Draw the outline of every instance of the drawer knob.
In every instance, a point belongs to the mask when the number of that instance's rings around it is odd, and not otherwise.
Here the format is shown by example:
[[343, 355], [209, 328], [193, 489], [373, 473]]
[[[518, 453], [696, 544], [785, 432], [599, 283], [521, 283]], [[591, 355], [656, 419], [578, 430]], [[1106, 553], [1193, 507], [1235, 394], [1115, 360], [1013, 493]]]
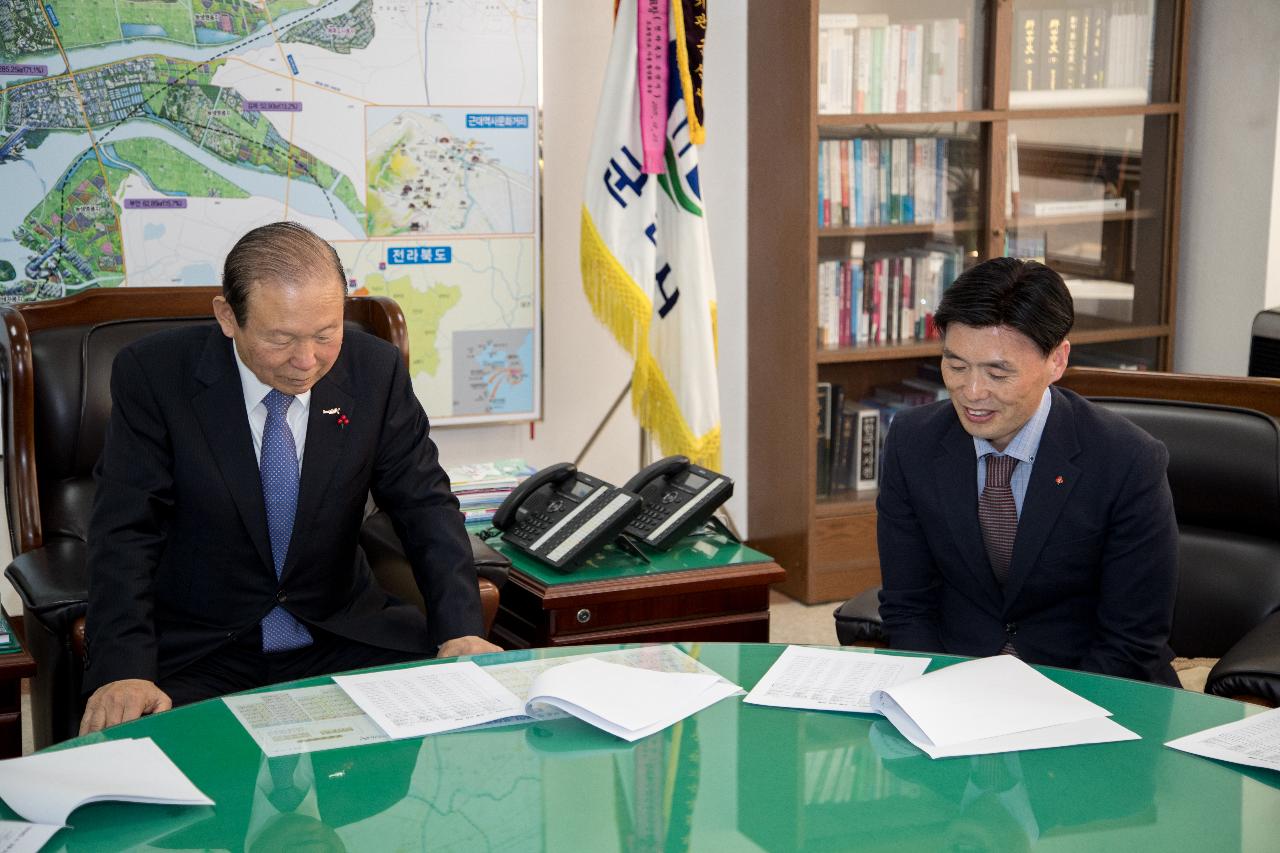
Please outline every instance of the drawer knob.
[[579, 623], [584, 624], [590, 621], [592, 615], [589, 609], [583, 608], [577, 611], [576, 618]]

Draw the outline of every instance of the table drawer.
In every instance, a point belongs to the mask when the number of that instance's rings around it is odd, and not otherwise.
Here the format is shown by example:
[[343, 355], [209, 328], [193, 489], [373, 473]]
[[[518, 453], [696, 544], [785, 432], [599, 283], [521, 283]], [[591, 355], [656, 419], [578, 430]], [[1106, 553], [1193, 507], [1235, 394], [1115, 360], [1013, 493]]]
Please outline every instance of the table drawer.
[[676, 622], [704, 617], [768, 611], [768, 588], [764, 586], [749, 588], [727, 589], [617, 601], [592, 602], [576, 607], [549, 609], [549, 633], [557, 637]]

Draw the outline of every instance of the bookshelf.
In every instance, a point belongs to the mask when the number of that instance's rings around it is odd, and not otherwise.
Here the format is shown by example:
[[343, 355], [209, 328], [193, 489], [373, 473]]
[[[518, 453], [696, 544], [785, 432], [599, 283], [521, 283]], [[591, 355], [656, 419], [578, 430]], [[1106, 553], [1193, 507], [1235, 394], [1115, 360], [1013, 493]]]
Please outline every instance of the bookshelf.
[[[788, 573], [782, 591], [808, 603], [841, 600], [879, 583], [874, 490], [845, 490], [819, 499], [817, 383], [841, 385], [847, 399], [860, 400], [937, 362], [942, 348], [928, 328], [928, 305], [899, 272], [868, 285], [872, 260], [903, 257], [903, 271], [929, 263], [930, 252], [953, 252], [962, 267], [1003, 254], [1041, 258], [1063, 274], [1077, 301], [1072, 364], [1168, 369], [1171, 365], [1189, 0], [749, 0], [749, 189], [748, 513], [752, 544], [775, 557]], [[886, 150], [890, 161], [911, 163], [901, 186], [876, 169]], [[867, 298], [877, 287], [883, 290], [879, 306]], [[925, 216], [907, 215], [906, 199]]]

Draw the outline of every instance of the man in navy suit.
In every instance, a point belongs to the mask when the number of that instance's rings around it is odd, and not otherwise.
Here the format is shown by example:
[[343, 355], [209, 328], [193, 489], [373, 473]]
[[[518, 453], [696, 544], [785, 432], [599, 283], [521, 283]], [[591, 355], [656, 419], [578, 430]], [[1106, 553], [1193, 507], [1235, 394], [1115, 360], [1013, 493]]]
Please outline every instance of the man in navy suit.
[[880, 612], [892, 648], [980, 656], [1012, 652], [1026, 661], [1176, 685], [1168, 644], [1176, 585], [1177, 528], [1166, 473], [1168, 455], [1165, 446], [1126, 420], [1053, 385], [1066, 368], [1070, 346], [1066, 338], [1074, 320], [1072, 300], [1060, 276], [1044, 264], [999, 257], [967, 270], [945, 293], [934, 318], [943, 340], [942, 375], [952, 399], [898, 413], [887, 436], [878, 502], [878, 540], [883, 583]]
[[[285, 680], [425, 657], [497, 651], [484, 640], [476, 576], [463, 520], [398, 349], [378, 337], [344, 330], [345, 274], [334, 249], [297, 223], [282, 222], [254, 229], [239, 240], [225, 261], [222, 294], [214, 298], [215, 325], [187, 327], [151, 336], [122, 349], [112, 368], [112, 414], [95, 476], [97, 487], [88, 538], [90, 583], [86, 630], [86, 691], [92, 690], [81, 727], [83, 733], [194, 701]], [[427, 620], [412, 606], [390, 597], [377, 585], [356, 543], [368, 494], [392, 517], [428, 608]]]

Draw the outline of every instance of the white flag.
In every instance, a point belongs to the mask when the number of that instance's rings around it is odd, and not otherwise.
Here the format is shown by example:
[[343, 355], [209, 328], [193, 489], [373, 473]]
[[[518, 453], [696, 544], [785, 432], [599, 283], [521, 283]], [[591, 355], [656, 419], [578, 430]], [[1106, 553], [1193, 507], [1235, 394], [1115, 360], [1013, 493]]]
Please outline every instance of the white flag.
[[[693, 143], [677, 63], [677, 44], [669, 44], [668, 105], [665, 154], [666, 174], [641, 174], [642, 152], [637, 71], [637, 0], [622, 0], [617, 13], [609, 61], [587, 173], [581, 236], [581, 261], [584, 289], [596, 315], [635, 359], [631, 400], [640, 424], [655, 436], [664, 454], [683, 454], [699, 464], [718, 470], [720, 463], [720, 421], [716, 367], [714, 274], [699, 178], [697, 148]], [[672, 15], [671, 38], [677, 37]]]

